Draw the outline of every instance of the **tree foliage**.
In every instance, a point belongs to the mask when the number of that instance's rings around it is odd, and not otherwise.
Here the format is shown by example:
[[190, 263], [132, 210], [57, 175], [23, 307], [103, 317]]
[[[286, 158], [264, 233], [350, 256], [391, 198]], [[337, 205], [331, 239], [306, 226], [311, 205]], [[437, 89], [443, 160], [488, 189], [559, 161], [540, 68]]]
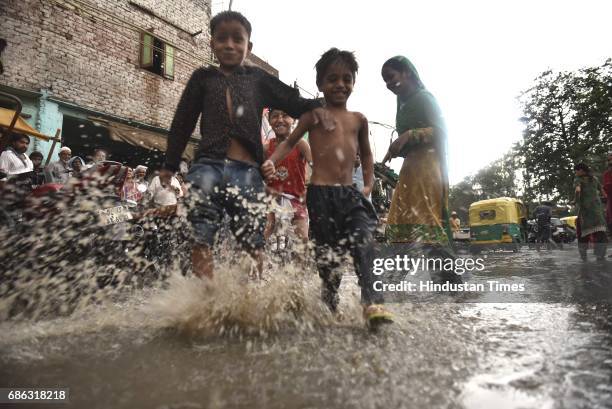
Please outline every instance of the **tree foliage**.
[[516, 156], [513, 152], [509, 152], [500, 159], [496, 160], [486, 167], [480, 170], [474, 175], [465, 178], [457, 184], [451, 187], [449, 194], [449, 203], [450, 209], [456, 211], [461, 219], [467, 221], [467, 216], [470, 204], [480, 200], [502, 197], [519, 197], [519, 184], [517, 183], [518, 163]]
[[603, 170], [606, 153], [612, 147], [612, 60], [608, 59], [604, 64], [598, 67], [586, 68], [573, 72], [560, 72], [546, 71], [537, 78], [534, 86], [522, 93], [519, 99], [524, 115], [522, 119], [525, 125], [522, 141], [517, 144], [516, 149], [517, 157], [523, 170], [523, 178], [525, 198], [529, 201], [537, 199], [550, 199], [564, 202], [572, 197], [573, 166], [582, 161], [587, 162], [597, 172]]

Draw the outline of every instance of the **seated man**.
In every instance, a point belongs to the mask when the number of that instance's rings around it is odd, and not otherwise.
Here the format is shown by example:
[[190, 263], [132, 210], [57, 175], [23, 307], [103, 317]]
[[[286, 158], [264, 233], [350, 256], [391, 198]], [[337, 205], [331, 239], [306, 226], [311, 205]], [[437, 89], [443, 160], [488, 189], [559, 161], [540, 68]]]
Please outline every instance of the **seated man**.
[[183, 192], [180, 184], [177, 178], [173, 175], [171, 171], [164, 169], [162, 169], [157, 176], [153, 178], [148, 188], [148, 193], [150, 202], [154, 207], [177, 205], [178, 199], [183, 197]]

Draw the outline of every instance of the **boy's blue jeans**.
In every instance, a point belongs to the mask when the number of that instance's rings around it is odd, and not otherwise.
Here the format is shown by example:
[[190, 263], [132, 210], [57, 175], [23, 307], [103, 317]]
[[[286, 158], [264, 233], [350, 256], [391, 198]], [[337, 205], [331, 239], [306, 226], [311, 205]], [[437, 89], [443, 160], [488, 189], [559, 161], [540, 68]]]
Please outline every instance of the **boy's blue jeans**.
[[218, 231], [224, 220], [225, 212], [229, 217], [230, 229], [241, 246], [247, 250], [255, 250], [263, 248], [265, 243], [263, 233], [266, 221], [264, 197], [265, 193], [264, 182], [259, 168], [248, 163], [227, 159], [222, 160], [206, 158], [199, 158], [192, 165], [186, 178], [191, 184], [189, 210], [188, 217], [194, 229], [196, 243], [213, 247]]

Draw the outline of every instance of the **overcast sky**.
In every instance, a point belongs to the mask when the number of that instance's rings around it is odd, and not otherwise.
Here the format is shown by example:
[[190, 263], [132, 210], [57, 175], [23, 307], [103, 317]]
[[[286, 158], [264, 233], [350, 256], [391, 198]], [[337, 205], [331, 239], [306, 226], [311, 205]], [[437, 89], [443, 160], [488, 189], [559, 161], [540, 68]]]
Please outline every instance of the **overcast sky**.
[[[233, 0], [233, 9], [242, 12], [253, 24], [253, 52], [278, 69], [282, 80], [291, 84], [297, 79], [299, 85], [312, 93], [316, 92], [314, 64], [323, 52], [332, 46], [356, 52], [360, 67], [353, 94], [349, 100], [349, 109], [363, 112], [370, 120], [394, 125], [395, 111], [395, 97], [385, 87], [380, 75], [381, 64], [387, 59], [398, 54], [406, 55], [416, 66], [425, 85], [437, 98], [446, 119], [449, 132], [449, 166], [451, 184], [456, 183], [505, 153], [521, 137], [520, 110], [516, 97], [531, 85], [538, 74], [548, 69], [567, 70], [601, 64], [612, 55], [612, 45], [609, 20], [612, 13], [612, 0], [539, 0], [399, 1], [312, 0], [306, 1], [278, 0]], [[389, 143], [390, 131], [373, 124], [371, 142], [378, 160], [383, 158]], [[229, 1], [213, 0], [213, 13], [228, 8]], [[398, 170], [402, 160], [395, 159], [391, 166]]]

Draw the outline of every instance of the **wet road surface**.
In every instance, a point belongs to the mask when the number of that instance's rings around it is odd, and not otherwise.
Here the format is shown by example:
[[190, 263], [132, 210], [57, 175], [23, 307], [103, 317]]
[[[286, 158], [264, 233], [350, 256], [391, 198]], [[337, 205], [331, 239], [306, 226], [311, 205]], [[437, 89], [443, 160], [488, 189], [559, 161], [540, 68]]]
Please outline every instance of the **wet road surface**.
[[[18, 387], [70, 387], [71, 404], [52, 407], [95, 408], [481, 408], [612, 408], [612, 307], [603, 303], [551, 303], [559, 293], [576, 293], [594, 287], [606, 290], [612, 271], [612, 258], [604, 263], [579, 261], [575, 247], [540, 253], [525, 248], [521, 253], [487, 253], [484, 271], [473, 273], [467, 280], [475, 283], [495, 279], [510, 283], [523, 283], [530, 289], [529, 302], [499, 303], [488, 294], [469, 298], [444, 297], [428, 302], [390, 304], [398, 322], [374, 335], [363, 329], [354, 277], [345, 277], [342, 290], [341, 319], [332, 317], [318, 301], [318, 278], [309, 272], [304, 280], [302, 266], [264, 285], [243, 282], [236, 266], [227, 264], [224, 278], [217, 281], [220, 287], [208, 288], [194, 279], [174, 278], [168, 290], [142, 292], [123, 302], [106, 302], [77, 312], [71, 317], [33, 322], [16, 321], [0, 323], [0, 385]], [[46, 405], [21, 404], [13, 407], [50, 407]]]

